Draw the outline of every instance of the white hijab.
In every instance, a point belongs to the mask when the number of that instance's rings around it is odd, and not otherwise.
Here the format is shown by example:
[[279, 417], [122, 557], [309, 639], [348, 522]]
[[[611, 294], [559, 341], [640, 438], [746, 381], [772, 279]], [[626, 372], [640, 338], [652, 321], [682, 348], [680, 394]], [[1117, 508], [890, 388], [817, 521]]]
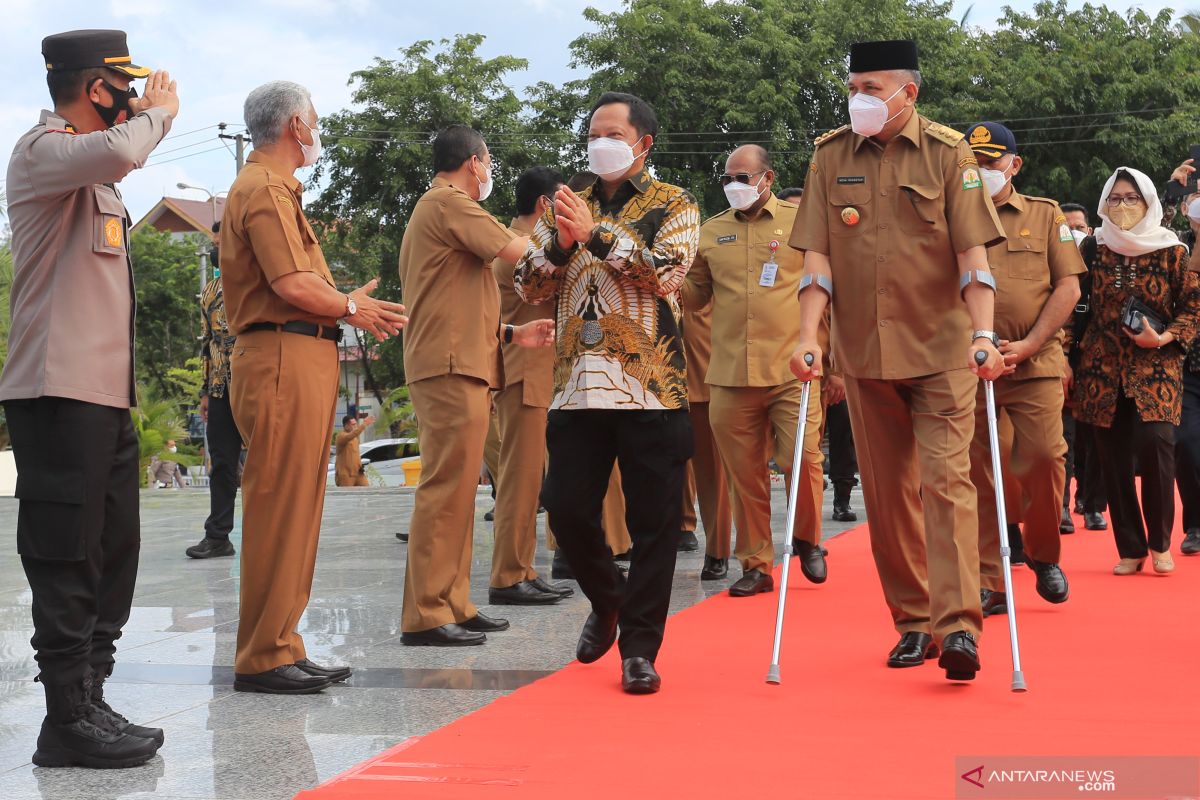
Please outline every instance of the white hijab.
[[[1169, 247], [1182, 245], [1179, 236], [1161, 224], [1163, 210], [1152, 180], [1144, 173], [1128, 167], [1119, 167], [1106, 182], [1097, 210], [1104, 223], [1096, 232], [1096, 242], [1124, 256], [1135, 257]], [[1131, 176], [1148, 207], [1146, 215], [1132, 229], [1125, 231], [1110, 220], [1108, 213], [1107, 200], [1119, 175], [1124, 172]]]

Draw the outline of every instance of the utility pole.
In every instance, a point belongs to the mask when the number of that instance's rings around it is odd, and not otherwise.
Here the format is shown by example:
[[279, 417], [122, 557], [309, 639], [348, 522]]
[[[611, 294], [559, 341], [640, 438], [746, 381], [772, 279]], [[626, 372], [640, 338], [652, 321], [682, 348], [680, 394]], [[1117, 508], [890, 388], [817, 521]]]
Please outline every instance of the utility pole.
[[244, 156], [245, 144], [253, 142], [250, 137], [242, 133], [231, 135], [224, 133], [227, 124], [222, 122], [218, 126], [220, 132], [218, 138], [224, 140], [231, 140], [235, 142], [236, 150], [236, 168], [238, 173], [243, 168], [245, 160]]

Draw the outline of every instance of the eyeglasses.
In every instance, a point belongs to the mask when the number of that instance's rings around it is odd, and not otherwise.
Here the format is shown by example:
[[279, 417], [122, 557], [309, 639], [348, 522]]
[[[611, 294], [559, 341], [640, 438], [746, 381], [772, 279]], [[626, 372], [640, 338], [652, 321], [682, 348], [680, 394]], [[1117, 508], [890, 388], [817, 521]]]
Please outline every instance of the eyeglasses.
[[1130, 195], [1111, 195], [1106, 198], [1106, 202], [1109, 207], [1115, 208], [1122, 204], [1129, 207], [1135, 207], [1145, 200], [1138, 194], [1132, 194]]
[[722, 174], [719, 180], [724, 187], [735, 181], [745, 184], [750, 184], [756, 176], [763, 174], [763, 172], [753, 173]]

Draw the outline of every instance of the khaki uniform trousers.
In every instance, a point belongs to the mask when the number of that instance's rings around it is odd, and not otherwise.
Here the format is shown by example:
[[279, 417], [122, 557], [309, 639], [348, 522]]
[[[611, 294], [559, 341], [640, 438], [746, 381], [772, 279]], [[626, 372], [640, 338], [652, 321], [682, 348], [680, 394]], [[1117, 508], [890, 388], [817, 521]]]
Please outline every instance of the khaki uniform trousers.
[[546, 463], [546, 444], [545, 433], [548, 409], [523, 404], [524, 382], [518, 382], [499, 391], [494, 398], [499, 434], [497, 489], [491, 579], [491, 587], [504, 588], [539, 577], [533, 566], [537, 542], [537, 512]]
[[[614, 465], [602, 509], [602, 524], [604, 529], [606, 543], [615, 556], [630, 552], [632, 545], [625, 514], [626, 510], [619, 467]], [[546, 536], [547, 548], [552, 551], [558, 549], [552, 530], [547, 526]]]
[[[736, 533], [736, 554], [745, 572], [754, 568], [769, 573], [775, 560], [771, 526], [771, 493], [768, 444], [773, 435], [775, 460], [789, 485], [802, 392], [802, 382], [795, 380], [775, 387], [733, 387], [711, 386], [710, 421], [731, 495]], [[823, 485], [823, 456], [820, 449], [820, 433], [824, 411], [820, 396], [820, 380], [813, 380], [810, 393], [801, 480], [795, 517], [795, 538], [816, 544], [821, 538], [820, 514]]]
[[488, 384], [475, 378], [449, 374], [420, 380], [410, 384], [411, 397], [418, 421], [418, 433], [422, 464], [422, 476], [415, 493], [410, 529], [401, 623], [403, 632], [418, 632], [473, 618], [479, 612], [469, 598], [469, 588], [478, 470], [473, 466], [481, 464], [490, 420]]
[[357, 473], [353, 473], [337, 472], [335, 476], [335, 485], [339, 487], [365, 487], [370, 485], [367, 476], [361, 472]]
[[486, 468], [493, 487], [493, 493], [498, 495], [499, 489], [500, 461], [501, 438], [498, 413], [495, 404], [496, 394], [492, 394], [490, 404], [489, 426], [484, 448], [483, 464]]
[[688, 463], [683, 505], [682, 531], [695, 531], [697, 523], [696, 505], [698, 500], [705, 536], [705, 554], [713, 558], [728, 559], [731, 553], [732, 516], [728, 487], [709, 420], [709, 402], [691, 402], [689, 406], [689, 415], [692, 422], [694, 438], [694, 456]]
[[[1000, 380], [993, 382], [997, 413], [1002, 408], [1011, 425], [1012, 436], [1006, 457], [1001, 458], [1009, 523], [1021, 520], [1025, 552], [1032, 559], [1047, 563], [1058, 563], [1061, 556], [1060, 525], [1065, 477], [1066, 445], [1062, 429], [1063, 388], [1060, 378], [1047, 377], [1021, 380]], [[977, 489], [981, 581], [983, 588], [1002, 591], [1004, 587], [984, 385], [980, 382], [977, 393], [974, 437], [971, 447], [971, 479]], [[1010, 482], [1020, 487], [1017, 502], [1013, 502]]]
[[963, 629], [978, 638], [982, 628], [979, 577], [978, 523], [976, 493], [970, 478], [970, 447], [974, 430], [975, 395], [979, 380], [966, 368], [903, 380], [846, 379], [850, 416], [863, 485], [872, 549], [886, 601], [898, 632], [930, 632], [939, 646], [945, 635]]
[[277, 331], [257, 331], [240, 334], [231, 358], [230, 402], [237, 427], [248, 449], [242, 481], [243, 525], [239, 623], [234, 671], [253, 675], [306, 658], [303, 640], [296, 628], [308, 602], [312, 583], [327, 480], [330, 434], [335, 409], [338, 380], [337, 346], [332, 341]]

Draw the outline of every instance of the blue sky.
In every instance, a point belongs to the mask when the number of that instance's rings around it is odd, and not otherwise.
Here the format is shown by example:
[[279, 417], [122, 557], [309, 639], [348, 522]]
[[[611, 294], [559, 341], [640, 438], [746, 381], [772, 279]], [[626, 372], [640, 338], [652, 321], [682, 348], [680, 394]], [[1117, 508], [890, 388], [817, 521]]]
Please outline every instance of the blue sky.
[[[0, 65], [7, 82], [0, 103], [0, 151], [8, 153], [19, 136], [36, 122], [39, 110], [48, 105], [39, 45], [43, 35], [76, 28], [118, 27], [127, 31], [135, 63], [170, 70], [179, 82], [182, 108], [171, 135], [148, 166], [126, 178], [121, 187], [135, 221], [165, 194], [205, 199], [203, 193], [176, 190], [180, 181], [219, 191], [226, 189], [234, 176], [234, 159], [215, 138], [218, 121], [240, 129], [242, 103], [248, 91], [267, 80], [286, 78], [309, 86], [321, 115], [349, 105], [348, 76], [377, 56], [390, 57], [415, 40], [448, 38], [461, 33], [485, 33], [484, 57], [508, 54], [528, 59], [530, 68], [512, 80], [521, 87], [543, 80], [559, 82], [570, 78], [568, 42], [591, 27], [581, 16], [586, 5], [613, 11], [623, 4], [618, 0], [439, 0], [430, 3], [413, 0], [259, 0], [237, 3], [215, 0], [205, 3], [162, 0], [153, 3], [65, 0], [3, 0], [5, 23], [0, 29]], [[970, 24], [990, 27], [1006, 5], [1029, 9], [1034, 0], [974, 2]], [[1141, 1], [1138, 5], [1150, 12], [1180, 4]], [[957, 0], [954, 11], [959, 15], [973, 3]], [[1130, 3], [1109, 3], [1124, 10]]]

